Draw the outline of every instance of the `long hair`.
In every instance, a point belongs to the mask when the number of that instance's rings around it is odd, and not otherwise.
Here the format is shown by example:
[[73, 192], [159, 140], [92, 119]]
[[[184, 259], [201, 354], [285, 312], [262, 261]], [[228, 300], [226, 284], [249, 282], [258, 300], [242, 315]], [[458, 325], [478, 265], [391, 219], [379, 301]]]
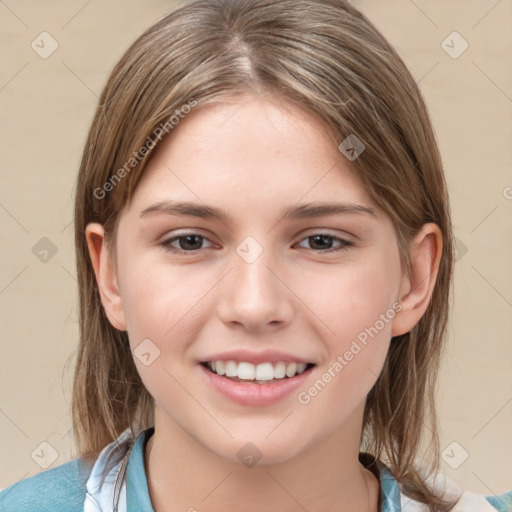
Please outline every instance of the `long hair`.
[[[435, 383], [446, 336], [453, 271], [453, 240], [448, 197], [442, 162], [426, 106], [416, 82], [393, 47], [363, 14], [344, 0], [198, 0], [185, 3], [152, 26], [131, 45], [114, 68], [102, 92], [86, 142], [77, 181], [75, 208], [75, 236], [79, 298], [80, 339], [75, 370], [72, 404], [75, 440], [80, 457], [93, 458], [128, 427], [136, 433], [153, 425], [153, 400], [140, 379], [129, 347], [128, 336], [111, 325], [102, 306], [85, 238], [85, 228], [89, 222], [100, 222], [105, 228], [106, 238], [113, 251], [119, 213], [131, 199], [154, 148], [165, 128], [165, 136], [172, 137], [173, 118], [183, 117], [189, 108], [226, 101], [249, 91], [258, 94], [271, 93], [321, 118], [336, 146], [352, 134], [364, 143], [365, 151], [350, 164], [373, 199], [390, 217], [396, 230], [402, 267], [410, 275], [411, 263], [408, 248], [413, 237], [426, 222], [437, 223], [443, 235], [442, 257], [433, 294], [425, 314], [410, 332], [393, 338], [382, 372], [367, 398], [361, 442], [366, 451], [386, 460], [393, 474], [408, 496], [427, 504], [435, 511], [450, 510], [452, 505], [435, 493], [426, 478], [438, 472], [439, 443], [434, 404]], [[422, 455], [423, 472], [416, 467], [420, 445], [428, 448]]]

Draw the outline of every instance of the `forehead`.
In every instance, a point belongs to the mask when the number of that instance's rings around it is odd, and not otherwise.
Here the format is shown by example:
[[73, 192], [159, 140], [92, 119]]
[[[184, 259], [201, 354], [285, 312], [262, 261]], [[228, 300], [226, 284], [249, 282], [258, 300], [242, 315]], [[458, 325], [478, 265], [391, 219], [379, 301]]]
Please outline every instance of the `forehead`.
[[335, 139], [320, 119], [292, 104], [279, 102], [276, 98], [261, 98], [246, 94], [227, 103], [201, 106], [186, 115], [157, 148], [147, 166], [133, 198], [133, 207], [143, 209], [147, 204], [172, 199], [222, 205], [237, 211], [256, 211], [276, 205], [281, 209], [283, 203], [343, 201], [349, 203], [364, 203], [377, 208], [348, 162], [338, 150]]

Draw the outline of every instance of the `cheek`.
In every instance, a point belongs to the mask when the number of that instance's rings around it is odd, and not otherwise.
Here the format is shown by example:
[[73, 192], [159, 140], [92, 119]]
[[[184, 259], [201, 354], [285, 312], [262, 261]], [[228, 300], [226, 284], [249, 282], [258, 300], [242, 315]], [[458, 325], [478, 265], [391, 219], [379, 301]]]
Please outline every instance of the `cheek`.
[[138, 371], [145, 386], [157, 402], [165, 402], [171, 396], [177, 411], [190, 406], [190, 397], [184, 393], [180, 384], [190, 377], [187, 370], [191, 365], [191, 357], [189, 349], [200, 336], [205, 323], [211, 316], [212, 301], [209, 293], [222, 275], [214, 274], [208, 270], [199, 271], [195, 265], [186, 265], [169, 264], [164, 261], [161, 254], [155, 252], [137, 255], [134, 251], [130, 256], [125, 257], [119, 266], [120, 280], [122, 284], [122, 299], [130, 345]]
[[[176, 333], [183, 333], [185, 324], [188, 328], [195, 325], [194, 318], [201, 312], [200, 300], [208, 291], [208, 285], [203, 276], [193, 270], [193, 266], [180, 265], [166, 265], [162, 263], [161, 258], [143, 256], [139, 258], [133, 257], [125, 259], [122, 270], [123, 294], [123, 309], [125, 313], [128, 328], [128, 332], [134, 343], [141, 339], [150, 338], [163, 342], [176, 338]], [[186, 330], [191, 336], [194, 331]]]
[[[380, 334], [385, 337], [391, 335], [391, 322], [386, 320], [393, 319], [394, 313], [393, 306], [399, 285], [400, 274], [398, 262], [384, 256], [374, 257], [354, 264], [340, 265], [335, 270], [327, 269], [324, 275], [313, 269], [309, 280], [306, 275], [305, 281], [316, 285], [307, 287], [303, 285], [303, 293], [311, 310], [322, 320], [326, 328], [323, 332], [323, 338], [328, 331], [329, 345], [340, 350], [350, 345], [350, 341], [376, 324]], [[385, 314], [384, 323], [380, 316]]]
[[190, 399], [180, 385], [184, 380], [183, 368], [189, 365], [187, 349], [199, 335], [201, 324], [199, 317], [204, 315], [205, 302], [200, 301], [208, 291], [204, 277], [193, 270], [193, 266], [172, 266], [143, 255], [137, 259], [135, 254], [123, 260], [122, 271], [123, 294], [122, 298], [130, 344], [137, 369], [145, 386], [158, 403], [165, 403], [171, 396], [174, 410], [186, 410], [190, 408]]
[[297, 398], [299, 403], [306, 408], [310, 407], [316, 411], [307, 421], [315, 421], [313, 417], [329, 418], [328, 423], [334, 425], [340, 423], [353, 408], [363, 400], [376, 381], [385, 361], [390, 343], [392, 322], [398, 306], [395, 299], [399, 283], [400, 270], [398, 260], [382, 257], [369, 260], [363, 264], [341, 267], [329, 276], [330, 283], [316, 280], [317, 286], [311, 287], [308, 296], [312, 301], [307, 303], [324, 322], [326, 328], [322, 329], [324, 342], [328, 351], [328, 358], [317, 371], [316, 379], [312, 384], [301, 390]]

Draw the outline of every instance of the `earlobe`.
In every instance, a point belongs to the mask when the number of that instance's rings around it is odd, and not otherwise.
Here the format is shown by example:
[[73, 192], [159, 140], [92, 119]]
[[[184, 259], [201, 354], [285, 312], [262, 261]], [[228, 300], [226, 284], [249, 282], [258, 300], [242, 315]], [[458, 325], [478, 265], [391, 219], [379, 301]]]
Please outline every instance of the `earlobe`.
[[126, 322], [117, 280], [116, 270], [109, 254], [106, 242], [104, 229], [102, 225], [98, 223], [88, 223], [85, 234], [90, 256], [103, 306], [111, 324], [117, 329], [122, 331], [126, 331]]
[[402, 307], [393, 320], [392, 331], [392, 336], [397, 336], [409, 332], [419, 321], [425, 312], [430, 302], [437, 277], [441, 258], [443, 242], [441, 230], [434, 222], [423, 225], [411, 244], [411, 262], [412, 270], [410, 276], [404, 275], [402, 280], [398, 299]]

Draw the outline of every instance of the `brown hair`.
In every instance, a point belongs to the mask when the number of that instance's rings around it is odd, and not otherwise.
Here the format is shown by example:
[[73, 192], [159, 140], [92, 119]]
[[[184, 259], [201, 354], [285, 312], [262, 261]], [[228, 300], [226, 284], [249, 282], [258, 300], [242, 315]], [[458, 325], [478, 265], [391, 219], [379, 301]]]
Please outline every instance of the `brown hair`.
[[[449, 510], [453, 506], [435, 493], [427, 482], [427, 476], [438, 473], [439, 445], [434, 404], [435, 383], [446, 334], [453, 270], [453, 241], [448, 198], [441, 159], [425, 103], [417, 85], [396, 51], [363, 14], [344, 0], [196, 0], [179, 7], [150, 28], [135, 41], [114, 68], [103, 91], [87, 138], [77, 182], [75, 209], [75, 234], [79, 296], [80, 343], [77, 356], [72, 405], [75, 438], [80, 456], [93, 458], [127, 428], [138, 432], [153, 425], [153, 401], [138, 375], [129, 346], [127, 334], [112, 327], [102, 306], [85, 238], [85, 228], [89, 222], [101, 222], [113, 249], [119, 212], [129, 203], [154, 147], [153, 143], [141, 157], [141, 148], [158, 133], [158, 127], [168, 126], [170, 116], [195, 100], [198, 106], [225, 101], [245, 92], [269, 93], [307, 110], [322, 119], [336, 145], [352, 134], [365, 144], [365, 150], [351, 165], [376, 203], [391, 217], [397, 233], [402, 267], [410, 273], [409, 244], [422, 225], [429, 222], [437, 223], [443, 235], [442, 255], [437, 279], [430, 304], [420, 322], [409, 332], [393, 339], [383, 370], [368, 396], [364, 418], [362, 442], [366, 451], [386, 460], [393, 475], [411, 498], [427, 503], [435, 511]], [[426, 475], [415, 467], [421, 441], [427, 442], [428, 454], [422, 461]]]

